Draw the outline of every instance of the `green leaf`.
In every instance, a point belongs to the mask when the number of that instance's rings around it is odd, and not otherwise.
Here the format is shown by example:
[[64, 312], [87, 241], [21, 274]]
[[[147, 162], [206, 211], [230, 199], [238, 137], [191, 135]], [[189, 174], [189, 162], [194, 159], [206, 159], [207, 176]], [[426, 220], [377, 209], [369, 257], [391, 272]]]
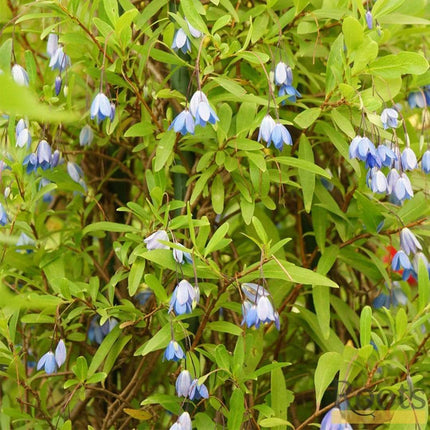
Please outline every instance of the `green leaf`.
[[[128, 335], [121, 338], [114, 343], [109, 353], [106, 358], [103, 368], [103, 372], [101, 373], [107, 374], [105, 375], [109, 374], [115, 363], [117, 358], [122, 352], [126, 344], [131, 340], [132, 336], [133, 335]], [[94, 376], [98, 374], [96, 372], [96, 374]]]
[[88, 370], [88, 365], [86, 360], [84, 356], [79, 356], [77, 359], [75, 364], [72, 368], [73, 373], [75, 374], [77, 378], [80, 382], [84, 382], [87, 378]]
[[253, 216], [252, 219], [252, 223], [256, 231], [258, 236], [264, 245], [268, 243], [268, 237], [265, 229], [261, 221], [255, 216]]
[[115, 25], [118, 19], [118, 1], [116, 0], [103, 0], [103, 4], [106, 14], [109, 19], [112, 26], [116, 26]]
[[153, 292], [156, 298], [157, 298], [157, 302], [160, 304], [167, 302], [168, 298], [167, 294], [164, 287], [162, 285], [158, 279], [152, 274], [146, 274], [144, 278], [146, 283]]
[[401, 7], [405, 0], [378, 0], [375, 4], [372, 9], [372, 14], [374, 18], [378, 18], [382, 16], [382, 15], [386, 15]]
[[287, 426], [294, 428], [294, 426], [289, 422], [279, 418], [274, 417], [270, 418], [266, 418], [260, 421], [259, 425], [264, 428], [271, 428], [275, 427], [280, 429], [284, 429]]
[[119, 337], [121, 333], [120, 329], [117, 324], [112, 330], [105, 338], [97, 350], [90, 364], [88, 371], [88, 377], [91, 377], [95, 373], [107, 356], [112, 347]]
[[360, 343], [362, 347], [363, 347], [370, 344], [371, 336], [372, 313], [372, 310], [370, 306], [365, 306], [362, 311], [360, 317]]
[[418, 309], [420, 313], [430, 301], [430, 283], [427, 266], [421, 258], [419, 258], [418, 263]]
[[319, 108], [308, 108], [303, 111], [295, 117], [294, 121], [300, 128], [305, 129], [309, 127], [317, 120], [321, 113], [321, 109]]
[[315, 389], [316, 403], [316, 409], [319, 410], [321, 401], [326, 390], [330, 384], [333, 380], [335, 376], [339, 371], [342, 365], [343, 361], [342, 355], [337, 352], [326, 352], [319, 358], [316, 370], [314, 376]]
[[354, 128], [350, 120], [343, 115], [338, 109], [333, 109], [330, 113], [333, 120], [336, 125], [351, 139], [353, 139], [356, 135]]
[[232, 19], [231, 15], [227, 15], [229, 14], [225, 15], [224, 15], [217, 19], [212, 28], [212, 34], [214, 34], [219, 30], [230, 23]]
[[237, 336], [241, 336], [243, 332], [242, 328], [241, 328], [235, 324], [225, 321], [214, 321], [207, 324], [207, 328], [213, 331], [228, 333]]
[[83, 235], [94, 232], [101, 232], [105, 231], [112, 232], [137, 233], [139, 230], [134, 227], [122, 224], [111, 222], [107, 222], [103, 221], [101, 222], [97, 222], [89, 225], [84, 228], [82, 232]]
[[128, 291], [130, 296], [134, 296], [136, 293], [142, 280], [143, 275], [145, 267], [145, 260], [138, 258], [132, 265], [129, 273], [128, 282]]
[[0, 70], [6, 71], [10, 68], [10, 64], [12, 56], [12, 38], [9, 38], [4, 41], [0, 48]]
[[161, 138], [157, 144], [156, 154], [155, 159], [154, 170], [157, 172], [169, 165], [167, 162], [171, 155], [176, 141], [176, 134], [173, 130], [162, 134]]
[[[271, 406], [274, 412], [274, 417], [283, 420], [287, 420], [287, 409], [292, 400], [291, 395], [288, 391], [286, 387], [285, 379], [282, 368], [274, 368], [271, 372]], [[277, 426], [276, 425], [275, 430], [286, 430], [286, 425], [281, 424]]]
[[241, 428], [241, 424], [243, 419], [245, 410], [244, 403], [244, 394], [240, 388], [236, 388], [233, 392], [230, 401], [230, 409], [228, 415], [228, 419], [227, 426], [228, 430], [236, 430]]
[[347, 55], [358, 48], [362, 43], [364, 39], [364, 32], [362, 24], [358, 20], [352, 16], [347, 16], [344, 20], [342, 26], [342, 31], [344, 35], [344, 39], [347, 50]]
[[148, 136], [152, 134], [155, 128], [154, 127], [150, 122], [140, 122], [132, 126], [125, 132], [124, 137], [143, 137]]
[[212, 252], [217, 251], [215, 250], [221, 249], [228, 245], [231, 241], [231, 239], [223, 239], [227, 233], [229, 229], [229, 223], [227, 222], [219, 226], [211, 238], [205, 249], [204, 255], [205, 257]]
[[293, 157], [285, 156], [280, 156], [274, 158], [278, 163], [292, 167], [300, 168], [301, 169], [312, 173], [317, 174], [328, 179], [331, 179], [331, 175], [320, 167], [306, 160], [298, 159]]
[[213, 77], [212, 80], [225, 89], [230, 93], [238, 97], [242, 97], [246, 94], [246, 90], [240, 85], [234, 81], [233, 80], [221, 77]]
[[[300, 183], [302, 188], [304, 204], [306, 212], [310, 213], [315, 187], [315, 174], [313, 173], [299, 168], [298, 172]], [[299, 158], [307, 161], [314, 164], [314, 156], [311, 144], [305, 134], [302, 134], [300, 140], [298, 152]]]
[[406, 332], [408, 323], [408, 319], [404, 308], [400, 307], [397, 312], [396, 317], [396, 327], [395, 338], [398, 342], [399, 341], [403, 338]]
[[79, 117], [75, 112], [56, 109], [40, 102], [39, 99], [31, 89], [24, 86], [20, 86], [13, 81], [7, 74], [0, 74], [0, 111], [10, 115], [17, 115], [23, 117], [28, 117], [28, 119], [52, 123], [60, 123], [58, 122], [68, 123], [76, 121]]
[[321, 331], [325, 340], [329, 339], [330, 333], [330, 291], [329, 287], [325, 286], [314, 286], [312, 290], [312, 295], [315, 308], [315, 311]]
[[343, 56], [344, 39], [342, 34], [340, 34], [336, 39], [331, 46], [330, 53], [328, 57], [327, 63], [326, 74], [326, 93], [329, 93], [335, 89], [338, 84], [343, 82], [343, 74], [344, 54]]
[[427, 60], [420, 54], [412, 52], [400, 52], [396, 54], [391, 54], [375, 59], [369, 66], [368, 71], [375, 76], [379, 76], [390, 79], [395, 78], [403, 74], [412, 74], [419, 75], [425, 73], [429, 67]]
[[[137, 349], [134, 354], [136, 356], [140, 355], [145, 356], [151, 352], [166, 348], [171, 339], [171, 326], [169, 322], [160, 329], [146, 342]], [[187, 333], [183, 327], [177, 327], [177, 329], [175, 332], [175, 339], [178, 340], [182, 339]]]

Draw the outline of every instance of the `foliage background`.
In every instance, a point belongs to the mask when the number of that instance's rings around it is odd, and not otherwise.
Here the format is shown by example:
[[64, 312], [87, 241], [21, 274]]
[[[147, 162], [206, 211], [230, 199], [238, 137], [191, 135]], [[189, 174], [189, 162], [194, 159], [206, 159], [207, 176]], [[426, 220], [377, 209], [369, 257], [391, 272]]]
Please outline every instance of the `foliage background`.
[[[421, 269], [417, 285], [411, 285], [390, 269], [388, 245], [398, 248], [400, 228], [408, 225], [419, 237], [426, 254], [428, 250], [428, 182], [419, 170], [410, 174], [415, 196], [399, 207], [366, 188], [366, 168], [348, 156], [349, 141], [364, 130], [374, 139], [393, 139], [393, 131], [383, 130], [379, 115], [383, 108], [399, 103], [412, 147], [419, 158], [428, 142], [426, 109], [411, 109], [405, 102], [408, 93], [430, 84], [427, 59], [429, 6], [427, 0], [380, 0], [376, 1], [342, 0], [195, 1], [63, 0], [33, 2], [2, 0], [0, 4], [0, 110], [9, 115], [0, 119], [3, 159], [11, 168], [2, 170], [1, 185], [9, 221], [1, 230], [0, 365], [0, 428], [38, 428], [153, 429], [168, 428], [186, 407], [197, 429], [304, 428], [319, 421], [337, 398], [337, 380], [347, 380], [356, 391], [349, 401], [367, 390], [397, 392], [407, 384], [428, 394], [429, 381], [427, 347], [429, 282], [427, 272]], [[281, 152], [257, 142], [258, 128], [270, 104], [274, 116], [267, 76], [281, 59], [293, 68], [294, 84], [303, 95], [295, 104], [277, 96], [280, 118], [290, 131], [294, 142]], [[70, 179], [64, 166], [27, 175], [21, 163], [25, 154], [15, 147], [14, 125], [21, 117], [29, 118], [33, 151], [42, 137], [65, 158], [81, 165], [88, 191]], [[262, 282], [263, 276], [281, 320], [279, 333], [272, 324], [250, 330], [241, 325], [241, 282]], [[197, 58], [202, 88], [221, 120], [214, 126], [196, 127], [195, 135], [180, 136], [167, 128], [197, 87], [195, 68]], [[161, 359], [170, 338], [171, 317], [175, 337], [187, 351], [188, 369], [209, 387], [210, 399], [192, 403], [175, 397], [174, 383], [181, 366]], [[169, 297], [181, 278], [200, 284], [201, 300], [191, 316], [170, 317], [168, 313]], [[62, 75], [67, 91], [54, 96], [54, 79], [46, 52], [47, 35], [55, 30], [73, 65]], [[168, 229], [171, 240], [184, 244], [192, 253], [196, 265], [177, 266], [170, 250], [148, 251], [142, 240], [158, 229]], [[53, 376], [34, 369], [34, 362], [63, 338], [68, 351], [66, 364]], [[205, 34], [200, 57], [196, 58], [200, 41], [191, 37], [191, 54], [177, 54], [171, 48], [175, 29], [186, 26], [184, 18]], [[409, 300], [404, 306], [371, 312], [373, 299], [396, 279]], [[100, 88], [116, 103], [116, 119], [99, 124], [89, 119], [89, 106]], [[91, 320], [98, 315], [102, 322], [114, 317], [119, 323], [100, 345], [87, 339]], [[28, 70], [30, 88], [18, 87], [7, 73], [15, 62]], [[79, 132], [88, 123], [96, 136], [89, 147], [79, 146]], [[15, 246], [22, 231], [36, 242], [30, 254]], [[367, 8], [372, 9], [374, 28], [369, 30], [364, 19]], [[396, 136], [402, 149], [406, 138], [400, 126]], [[43, 195], [52, 191], [54, 200], [45, 204]], [[41, 177], [53, 182], [40, 191]]]

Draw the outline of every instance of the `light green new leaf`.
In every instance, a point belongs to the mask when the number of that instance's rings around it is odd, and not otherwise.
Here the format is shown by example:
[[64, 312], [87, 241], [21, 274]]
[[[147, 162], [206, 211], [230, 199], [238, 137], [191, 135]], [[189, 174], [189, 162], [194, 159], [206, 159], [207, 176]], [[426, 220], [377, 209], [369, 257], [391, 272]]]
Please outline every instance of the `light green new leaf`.
[[390, 79], [395, 78], [403, 74], [412, 74], [419, 75], [425, 73], [429, 67], [428, 61], [420, 54], [412, 52], [401, 52], [397, 54], [390, 54], [376, 59], [369, 65], [368, 72], [374, 75]]
[[362, 347], [363, 347], [369, 344], [371, 339], [371, 334], [372, 314], [372, 310], [370, 306], [365, 306], [362, 311], [360, 317], [360, 343]]
[[244, 403], [244, 395], [241, 389], [239, 388], [234, 390], [232, 395], [230, 399], [230, 410], [228, 415], [228, 419], [227, 426], [228, 430], [236, 430], [241, 428], [241, 424], [243, 419], [245, 410]]

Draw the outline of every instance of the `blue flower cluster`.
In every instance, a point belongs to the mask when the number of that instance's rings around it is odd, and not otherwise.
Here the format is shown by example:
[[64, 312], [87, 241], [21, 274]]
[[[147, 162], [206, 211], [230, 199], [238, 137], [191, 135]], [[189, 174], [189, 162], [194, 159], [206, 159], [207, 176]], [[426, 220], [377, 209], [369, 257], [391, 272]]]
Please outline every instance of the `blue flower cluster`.
[[[200, 291], [197, 285], [193, 286], [189, 281], [182, 279], [176, 286], [170, 299], [169, 314], [182, 315], [192, 313], [200, 298]], [[199, 384], [198, 379], [192, 379], [190, 372], [184, 368], [179, 374], [175, 384], [176, 392], [178, 397], [184, 397], [192, 401], [196, 401], [209, 398], [209, 393], [207, 387], [203, 384]], [[148, 250], [149, 251], [169, 249], [169, 234], [164, 230], [158, 230], [143, 240]], [[186, 354], [180, 344], [174, 339], [173, 330], [171, 338], [163, 354], [163, 360], [177, 362], [184, 360], [186, 365]], [[179, 267], [186, 262], [193, 263], [193, 259], [187, 251], [184, 246], [178, 243], [172, 233], [173, 241], [176, 247], [172, 249], [172, 255]], [[170, 428], [177, 430], [191, 430], [192, 426], [188, 412], [184, 412]]]
[[[403, 270], [402, 276], [403, 280], [407, 280], [411, 276], [417, 280], [419, 263], [422, 260], [430, 275], [430, 269], [427, 257], [423, 254], [421, 245], [412, 231], [405, 227], [400, 232], [400, 249], [394, 256], [392, 260], [392, 267], [393, 271], [398, 271]], [[412, 256], [412, 262], [410, 259]]]
[[169, 127], [169, 130], [174, 129], [175, 132], [179, 132], [183, 135], [186, 135], [187, 133], [194, 134], [195, 125], [206, 126], [207, 122], [214, 124], [219, 120], [214, 110], [210, 106], [207, 96], [202, 91], [198, 90], [192, 95], [189, 105], [189, 109], [187, 108], [176, 116]]
[[[382, 143], [375, 147], [374, 143], [366, 136], [357, 135], [351, 142], [349, 149], [349, 158], [363, 161], [368, 170], [366, 180], [368, 187], [375, 193], [384, 194], [388, 194], [392, 202], [396, 204], [401, 204], [404, 200], [412, 198], [414, 194], [410, 180], [406, 172], [416, 170], [419, 166], [416, 154], [410, 146], [408, 134], [405, 138], [406, 146], [401, 153], [397, 143], [389, 142]], [[380, 118], [384, 129], [395, 129], [398, 125], [398, 118], [399, 114], [397, 110], [393, 108], [387, 108], [382, 111]], [[421, 161], [421, 167], [424, 173], [430, 173], [430, 149], [424, 152]], [[381, 169], [388, 168], [384, 173]]]
[[101, 344], [106, 336], [111, 332], [116, 325], [118, 325], [118, 321], [112, 317], [107, 319], [104, 324], [100, 325], [100, 316], [96, 316], [91, 320], [88, 332], [88, 338], [91, 342], [95, 341], [96, 343]]
[[248, 328], [254, 326], [258, 329], [261, 324], [269, 323], [273, 322], [278, 330], [280, 329], [279, 315], [277, 311], [275, 311], [269, 298], [270, 294], [264, 287], [254, 283], [244, 283], [242, 286], [242, 290], [245, 295], [245, 299], [242, 305], [243, 318], [242, 325], [246, 323]]

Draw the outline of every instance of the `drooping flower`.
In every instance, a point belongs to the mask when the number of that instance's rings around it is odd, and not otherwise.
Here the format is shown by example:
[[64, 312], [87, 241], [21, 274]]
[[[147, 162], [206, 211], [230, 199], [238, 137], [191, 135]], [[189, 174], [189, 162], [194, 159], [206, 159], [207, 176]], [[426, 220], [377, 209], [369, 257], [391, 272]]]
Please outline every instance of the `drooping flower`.
[[159, 230], [153, 233], [145, 239], [144, 240], [145, 245], [146, 243], [147, 249], [148, 251], [158, 249], [169, 249], [169, 246], [161, 243], [160, 240], [165, 241], [167, 242], [169, 239], [166, 231], [164, 230]]
[[7, 213], [4, 208], [2, 204], [0, 202], [0, 225], [3, 226], [7, 224], [8, 220]]
[[380, 144], [376, 149], [377, 155], [378, 155], [380, 160], [381, 160], [382, 166], [389, 167], [391, 167], [393, 164], [397, 159], [397, 155], [389, 148], [385, 145], [384, 144]]
[[86, 146], [91, 144], [93, 140], [94, 136], [93, 130], [92, 129], [87, 123], [81, 130], [80, 132], [79, 139], [80, 146]]
[[192, 430], [192, 425], [191, 418], [188, 412], [183, 412], [178, 418], [178, 420], [168, 429], [171, 430]]
[[[290, 85], [282, 85], [279, 89], [278, 95], [281, 97], [287, 95], [288, 95], [288, 100], [292, 102], [296, 102], [297, 98], [301, 98], [302, 97], [300, 93], [294, 86]], [[283, 104], [286, 102], [284, 101], [281, 103]]]
[[369, 30], [370, 28], [370, 31], [373, 27], [373, 19], [372, 14], [370, 10], [367, 10], [366, 14], [365, 15], [366, 23]]
[[281, 151], [282, 151], [283, 147], [284, 144], [291, 145], [292, 145], [292, 139], [290, 134], [286, 127], [282, 124], [278, 123], [276, 123], [271, 132], [269, 140], [267, 144], [268, 148], [272, 142], [276, 148]]
[[37, 370], [41, 370], [43, 367], [47, 374], [51, 374], [57, 371], [57, 364], [54, 353], [51, 351], [49, 351], [43, 355], [40, 359], [37, 364]]
[[100, 325], [100, 316], [96, 316], [92, 318], [88, 331], [88, 338], [90, 342], [94, 341], [100, 344], [102, 343], [104, 338], [111, 332], [118, 323], [116, 319], [112, 317], [108, 318], [104, 323], [105, 324]]
[[257, 141], [260, 142], [261, 138], [267, 142], [268, 143], [269, 142], [272, 131], [276, 124], [272, 117], [268, 114], [266, 114], [261, 122]]
[[57, 76], [55, 80], [54, 88], [55, 90], [55, 95], [58, 96], [61, 90], [62, 84], [62, 80], [61, 76]]
[[168, 345], [164, 353], [164, 359], [169, 361], [173, 361], [177, 362], [182, 359], [185, 358], [185, 354], [183, 350], [179, 344], [175, 341], [171, 340]]
[[217, 121], [219, 121], [219, 119], [214, 111], [210, 106], [207, 97], [203, 92], [198, 90], [193, 95], [190, 101], [190, 110], [192, 115], [194, 116], [196, 125], [200, 125], [204, 127], [207, 122], [213, 124]]
[[391, 128], [396, 128], [398, 124], [398, 111], [392, 108], [386, 108], [382, 111], [381, 115], [381, 119], [384, 129]]
[[287, 85], [291, 85], [293, 80], [293, 75], [291, 67], [284, 63], [285, 62], [280, 62], [276, 65], [274, 77], [275, 77], [275, 83], [280, 86]]
[[186, 135], [187, 133], [194, 134], [195, 128], [194, 119], [192, 115], [187, 108], [179, 114], [178, 114], [172, 122], [168, 129], [172, 129], [173, 128], [175, 132], [179, 132], [183, 135]]
[[67, 171], [70, 177], [74, 182], [79, 183], [80, 183], [81, 180], [83, 176], [83, 172], [81, 168], [76, 163], [72, 162], [68, 161], [70, 162], [67, 162]]
[[184, 412], [179, 416], [178, 421], [179, 425], [180, 423], [181, 429], [182, 430], [192, 430], [192, 425], [191, 418], [188, 412]]
[[418, 91], [416, 92], [411, 92], [408, 96], [408, 103], [409, 105], [412, 109], [416, 107], [423, 108], [427, 105], [425, 94], [423, 91]]
[[411, 253], [415, 254], [418, 250], [422, 250], [422, 248], [419, 242], [414, 234], [409, 228], [406, 227], [401, 230], [400, 235], [400, 245], [404, 252], [408, 255]]
[[31, 143], [31, 135], [28, 129], [29, 128], [24, 128], [17, 134], [16, 143], [16, 147], [21, 147], [19, 148], [25, 147], [29, 148]]
[[404, 251], [403, 250], [399, 250], [394, 256], [392, 262], [392, 267], [393, 271], [398, 271], [402, 269], [403, 269], [403, 273], [402, 276], [403, 280], [407, 280], [412, 273], [413, 275], [413, 267], [408, 257]]
[[41, 140], [38, 145], [36, 153], [37, 159], [37, 165], [41, 167], [44, 170], [48, 169], [51, 165], [51, 157], [52, 153], [51, 148], [47, 141], [45, 140]]
[[333, 415], [334, 413], [337, 417], [341, 418], [341, 413], [339, 408], [332, 408], [324, 417], [321, 423], [321, 427], [319, 428], [322, 430], [352, 430], [352, 429], [351, 425], [344, 420], [342, 419], [334, 419]]
[[110, 102], [107, 96], [100, 91], [95, 97], [91, 105], [90, 111], [91, 119], [97, 118], [98, 122], [102, 121], [107, 118], [110, 118], [112, 111]]
[[414, 194], [411, 185], [410, 181], [408, 177], [405, 173], [400, 173], [399, 177], [394, 186], [393, 191], [394, 196], [400, 201], [404, 201], [403, 200], [412, 198]]
[[69, 56], [64, 53], [62, 45], [61, 47], [60, 45], [52, 56], [50, 60], [49, 67], [53, 70], [57, 70], [61, 73], [62, 72], [68, 67], [71, 65], [70, 59]]
[[58, 48], [58, 35], [55, 33], [50, 33], [48, 37], [47, 46], [47, 53], [50, 58], [54, 55]]
[[370, 185], [371, 190], [375, 193], [384, 194], [386, 193], [388, 189], [388, 185], [387, 180], [385, 176], [382, 171], [377, 168], [372, 168], [374, 169], [369, 170], [369, 176], [371, 183], [371, 187]]
[[412, 263], [415, 273], [418, 273], [419, 267], [419, 262], [422, 261], [429, 272], [429, 270], [430, 268], [428, 260], [426, 256], [421, 252], [417, 252], [414, 256]]
[[12, 67], [11, 71], [12, 77], [17, 84], [23, 86], [29, 86], [29, 78], [27, 73], [25, 69], [21, 66], [17, 64], [16, 64]]
[[427, 174], [430, 173], [430, 150], [426, 150], [423, 155], [421, 161], [421, 165], [423, 172]]
[[250, 302], [255, 303], [257, 302], [260, 297], [264, 296], [268, 297], [270, 294], [264, 287], [258, 284], [254, 283], [242, 283], [241, 288], [246, 297]]
[[395, 185], [400, 176], [398, 172], [395, 168], [392, 168], [388, 174], [387, 177], [387, 183], [388, 187], [387, 190], [390, 195], [394, 190]]
[[26, 173], [29, 174], [37, 170], [38, 165], [38, 161], [37, 156], [35, 153], [31, 153], [24, 158], [23, 162], [23, 166], [26, 167]]
[[59, 368], [60, 367], [65, 363], [67, 354], [64, 341], [61, 338], [59, 342], [57, 345], [55, 352], [55, 360]]
[[413, 170], [417, 168], [417, 159], [415, 153], [410, 147], [406, 147], [403, 151], [401, 157], [401, 162], [403, 170], [407, 171], [408, 170]]
[[202, 33], [191, 25], [185, 17], [185, 21], [187, 22], [188, 28], [191, 34], [194, 38], [200, 38], [202, 35]]
[[176, 315], [180, 315], [188, 313], [191, 313], [193, 309], [199, 300], [199, 294], [198, 287], [194, 287], [186, 280], [181, 280], [175, 288], [172, 295], [170, 302], [169, 312], [174, 311]]
[[176, 51], [180, 50], [185, 54], [190, 51], [191, 51], [191, 45], [189, 40], [185, 32], [182, 28], [181, 28], [176, 31], [176, 32], [174, 36], [173, 41], [171, 48]]
[[190, 392], [191, 380], [191, 376], [188, 370], [185, 370], [181, 371], [176, 380], [175, 386], [176, 388], [176, 392], [178, 397], [188, 397]]
[[207, 387], [203, 384], [198, 384], [198, 379], [194, 379], [191, 383], [189, 391], [189, 396], [190, 400], [195, 400], [197, 401], [203, 398], [205, 399], [209, 398], [209, 395]]
[[385, 306], [388, 310], [391, 307], [395, 308], [400, 305], [406, 305], [408, 300], [407, 296], [405, 294], [401, 288], [399, 283], [395, 280], [392, 284], [392, 288], [388, 288], [389, 292], [388, 294], [384, 293], [380, 293], [373, 301], [372, 306], [375, 309], [379, 309]]
[[357, 158], [363, 161], [368, 161], [368, 154], [370, 153], [373, 158], [376, 158], [377, 156], [376, 150], [374, 144], [370, 140], [370, 139], [366, 137], [356, 136], [352, 141], [350, 145], [349, 151], [349, 155], [351, 159]]

